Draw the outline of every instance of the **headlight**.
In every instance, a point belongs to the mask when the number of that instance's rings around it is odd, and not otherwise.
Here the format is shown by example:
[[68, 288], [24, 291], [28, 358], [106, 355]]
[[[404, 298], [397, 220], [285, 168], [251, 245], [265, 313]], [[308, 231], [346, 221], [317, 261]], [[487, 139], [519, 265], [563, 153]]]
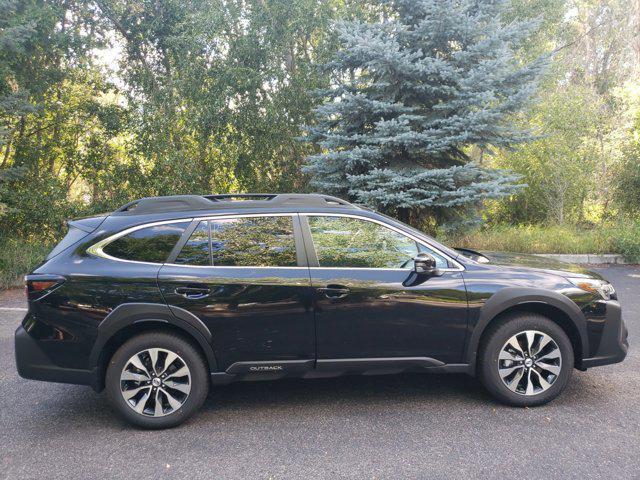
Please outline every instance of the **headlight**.
[[599, 294], [603, 299], [607, 300], [616, 298], [616, 293], [614, 287], [608, 282], [604, 280], [583, 278], [568, 278], [566, 279], [579, 288], [585, 291]]

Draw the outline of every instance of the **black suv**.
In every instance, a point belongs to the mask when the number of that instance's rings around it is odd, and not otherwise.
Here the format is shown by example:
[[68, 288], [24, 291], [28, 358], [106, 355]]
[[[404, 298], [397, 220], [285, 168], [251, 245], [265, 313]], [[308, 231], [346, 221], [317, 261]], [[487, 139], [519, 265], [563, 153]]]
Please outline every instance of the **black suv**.
[[90, 385], [98, 392], [105, 387], [111, 403], [129, 422], [156, 429], [180, 424], [204, 403], [210, 384], [289, 377], [305, 378], [409, 371], [460, 372], [478, 376], [489, 391], [503, 403], [528, 407], [550, 401], [564, 389], [574, 367], [581, 369], [623, 361], [628, 348], [627, 333], [613, 286], [599, 275], [571, 265], [523, 255], [488, 254], [450, 249], [424, 234], [389, 217], [336, 198], [316, 194], [161, 196], [134, 201], [113, 213], [69, 222], [69, 234], [26, 279], [29, 310], [15, 336], [18, 371], [25, 378]]

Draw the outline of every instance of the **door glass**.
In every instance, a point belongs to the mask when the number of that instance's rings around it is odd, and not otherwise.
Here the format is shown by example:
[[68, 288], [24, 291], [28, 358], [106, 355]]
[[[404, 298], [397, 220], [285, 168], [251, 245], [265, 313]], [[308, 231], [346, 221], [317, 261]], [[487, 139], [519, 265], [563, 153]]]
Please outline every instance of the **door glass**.
[[176, 259], [174, 263], [178, 264], [195, 265], [210, 265], [209, 236], [209, 229], [207, 221], [202, 221], [193, 232], [187, 242], [183, 247]]
[[330, 216], [309, 216], [308, 220], [319, 264], [322, 267], [377, 268], [413, 268], [413, 258], [420, 252], [429, 252], [436, 258], [439, 267], [447, 267], [447, 262], [443, 257], [432, 252], [428, 248], [423, 246], [406, 236], [379, 224], [370, 221], [348, 217]]
[[288, 216], [277, 216], [273, 217], [247, 217], [227, 219], [210, 220], [213, 266], [296, 266], [297, 262], [292, 217]]

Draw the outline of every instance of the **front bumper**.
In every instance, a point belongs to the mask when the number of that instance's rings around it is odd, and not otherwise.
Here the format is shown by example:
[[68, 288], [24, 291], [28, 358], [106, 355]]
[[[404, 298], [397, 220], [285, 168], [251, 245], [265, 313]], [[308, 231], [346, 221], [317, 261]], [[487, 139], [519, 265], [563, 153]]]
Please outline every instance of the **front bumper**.
[[628, 340], [628, 332], [621, 315], [621, 311], [619, 303], [615, 302], [607, 302], [606, 309], [606, 316], [600, 341], [595, 354], [582, 360], [578, 366], [582, 370], [593, 367], [617, 363], [623, 361], [626, 357], [629, 345]]
[[97, 372], [94, 370], [83, 370], [60, 367], [54, 364], [41, 349], [37, 341], [20, 325], [15, 332], [15, 354], [18, 373], [22, 378], [54, 382], [65, 383], [95, 386], [97, 378]]

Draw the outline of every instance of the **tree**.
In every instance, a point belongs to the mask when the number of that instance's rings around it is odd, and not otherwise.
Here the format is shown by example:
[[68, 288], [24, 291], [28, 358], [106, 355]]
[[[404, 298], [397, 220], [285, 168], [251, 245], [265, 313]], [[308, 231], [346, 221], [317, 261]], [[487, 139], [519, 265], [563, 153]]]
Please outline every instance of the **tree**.
[[485, 168], [471, 161], [468, 153], [470, 145], [486, 149], [509, 146], [530, 139], [530, 134], [509, 124], [509, 116], [521, 110], [535, 89], [537, 80], [545, 65], [541, 58], [523, 65], [517, 61], [514, 51], [536, 25], [532, 22], [502, 22], [506, 1], [444, 0], [388, 0], [379, 3], [380, 22], [345, 21], [336, 25], [342, 47], [328, 67], [335, 75], [335, 87], [321, 93], [328, 101], [316, 109], [317, 123], [308, 128], [308, 140], [318, 143], [323, 151], [308, 157], [305, 171], [311, 174], [315, 187], [394, 213], [407, 221], [412, 214], [427, 211], [441, 219], [454, 210], [475, 205], [483, 199], [501, 197], [513, 191], [515, 177], [503, 171]]
[[540, 138], [509, 151], [503, 151], [491, 159], [492, 164], [522, 174], [526, 187], [508, 200], [492, 204], [487, 213], [492, 221], [524, 222], [563, 222], [594, 223], [616, 218], [621, 211], [630, 211], [635, 194], [633, 177], [638, 158], [632, 142], [638, 126], [634, 121], [639, 96], [638, 77], [640, 58], [630, 46], [638, 46], [636, 25], [640, 17], [640, 3], [623, 0], [578, 0], [570, 3], [563, 0], [542, 0], [538, 2], [514, 0], [513, 18], [541, 17], [546, 28], [537, 30], [535, 37], [519, 55], [529, 56], [532, 50], [553, 52], [551, 65], [540, 84], [536, 106], [517, 119], [521, 125], [532, 129]]
[[327, 85], [327, 76], [315, 68], [316, 62], [326, 62], [335, 42], [327, 34], [327, 24], [344, 8], [339, 1], [295, 0], [167, 0], [162, 2], [145, 0], [95, 0], [95, 4], [110, 22], [123, 46], [121, 72], [126, 85], [129, 105], [141, 114], [135, 126], [135, 151], [148, 161], [149, 194], [198, 193], [300, 189], [305, 188], [299, 165], [310, 149], [295, 140], [300, 134], [300, 124], [309, 121], [313, 101], [307, 90]]
[[42, 238], [59, 230], [63, 219], [74, 211], [68, 195], [86, 165], [82, 160], [94, 150], [90, 141], [99, 126], [96, 98], [106, 90], [100, 74], [91, 65], [91, 51], [103, 44], [103, 30], [101, 20], [83, 1], [63, 0], [5, 0], [0, 2], [0, 205], [0, 213], [5, 213], [0, 220], [0, 235], [28, 235], [35, 232]]
[[578, 222], [582, 220], [583, 205], [593, 191], [595, 185], [593, 174], [598, 159], [596, 150], [587, 141], [598, 130], [600, 106], [598, 99], [587, 89], [576, 87], [569, 96], [563, 89], [556, 92], [546, 91], [545, 100], [530, 110], [525, 122], [539, 134], [539, 138], [510, 151], [501, 152], [492, 159], [497, 166], [505, 167], [521, 175], [527, 187], [494, 209], [492, 220], [500, 220], [514, 223], [549, 222], [561, 224], [568, 220]]

